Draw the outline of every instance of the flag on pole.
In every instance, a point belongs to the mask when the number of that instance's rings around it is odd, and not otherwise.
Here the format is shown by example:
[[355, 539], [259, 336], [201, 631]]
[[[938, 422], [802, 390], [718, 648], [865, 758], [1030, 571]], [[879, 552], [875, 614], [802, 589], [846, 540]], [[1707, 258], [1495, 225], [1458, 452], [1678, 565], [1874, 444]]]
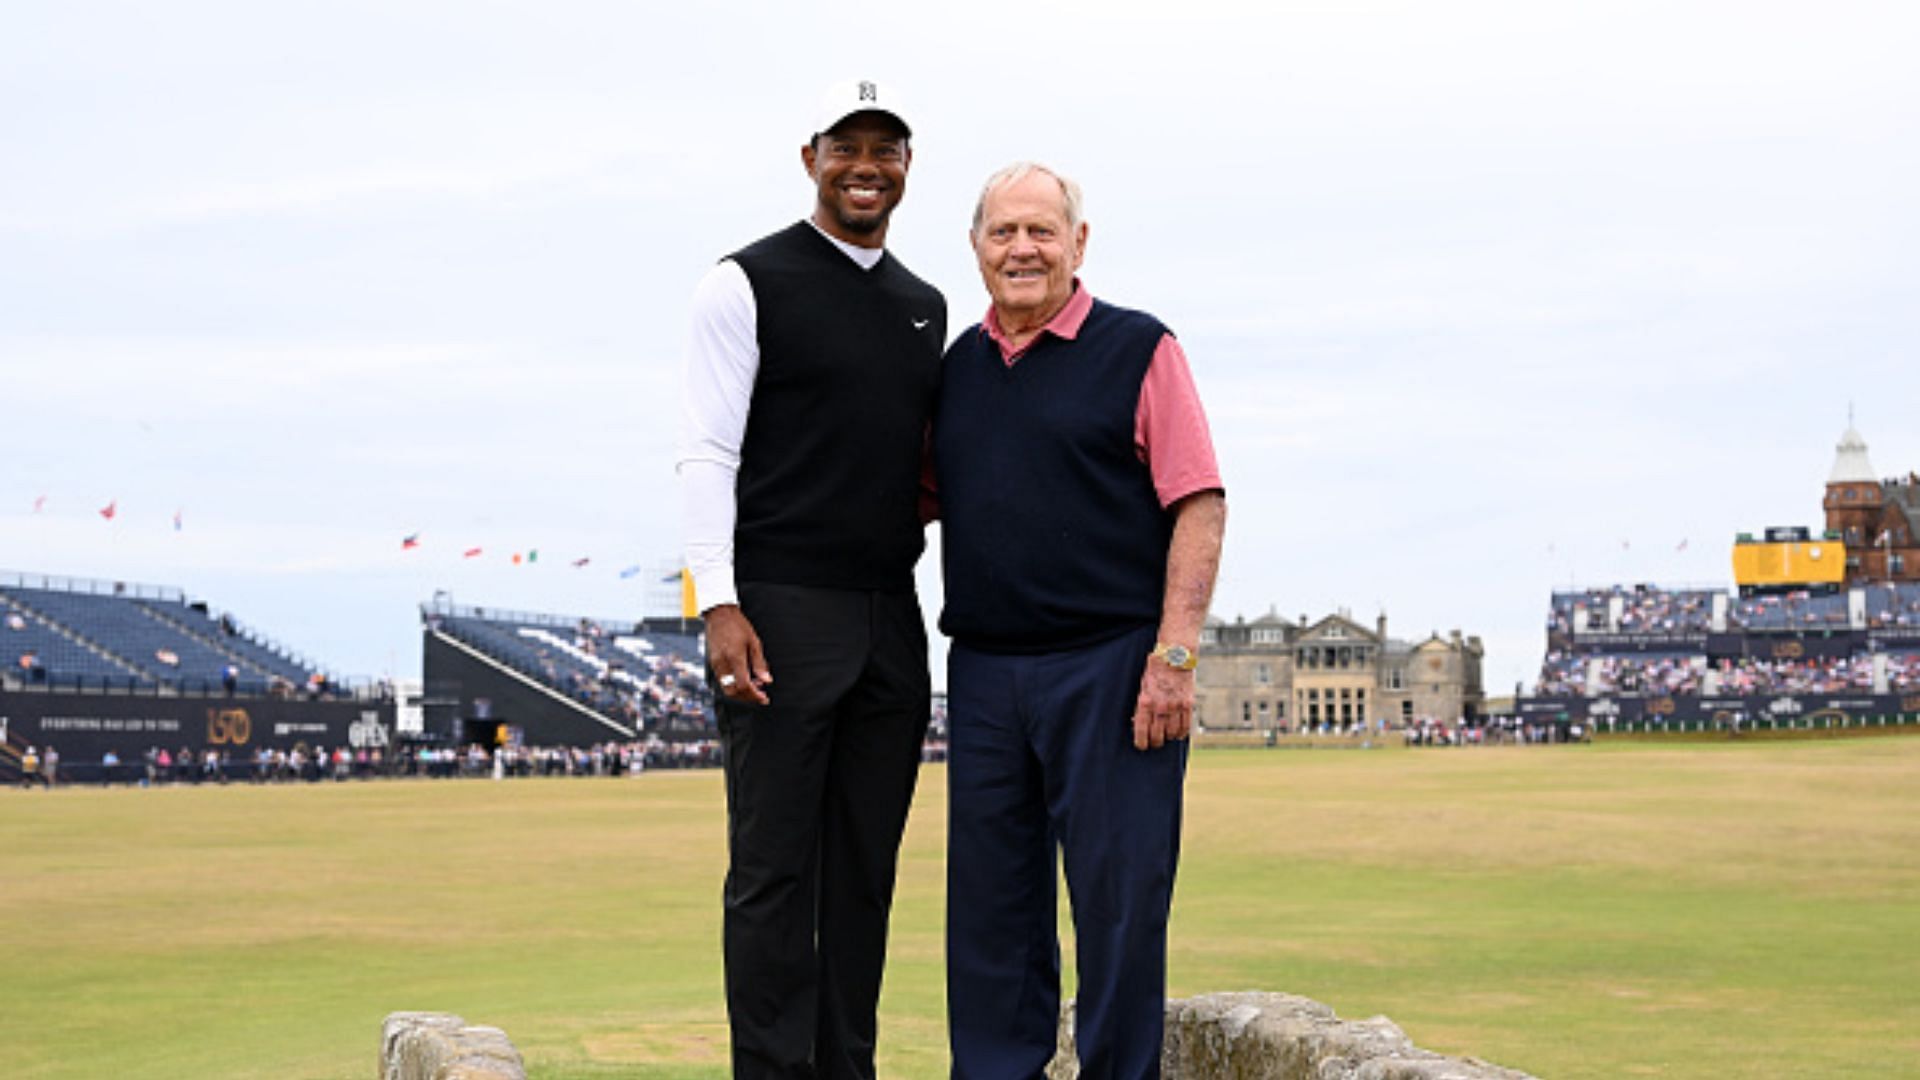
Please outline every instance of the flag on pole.
[[47, 496], [43, 494], [37, 497], [34, 501], [34, 507], [33, 512], [37, 514], [42, 511], [47, 500]]
[[478, 557], [482, 554], [482, 548], [478, 547], [474, 547], [466, 550], [463, 554], [463, 558], [470, 559]]
[[582, 557], [572, 561], [571, 566], [575, 568], [582, 568], [586, 566], [590, 563], [590, 557]]
[[522, 562], [522, 555], [516, 551], [511, 557], [511, 562], [515, 565], [520, 565]]
[[101, 517], [109, 521], [113, 520], [117, 512], [117, 499], [110, 502], [106, 507], [102, 508], [98, 511]]
[[1683, 538], [1676, 547], [1676, 552], [1683, 552], [1687, 550], [1688, 546], [1688, 538]]
[[173, 530], [177, 532], [182, 531], [183, 523], [182, 511], [177, 508], [172, 520]]
[[683, 569], [679, 575], [681, 583], [682, 619], [689, 619], [699, 617], [700, 609], [696, 595], [694, 577], [689, 570]]
[[629, 579], [638, 575], [641, 571], [641, 567], [637, 565], [633, 565], [620, 570], [618, 575], [620, 579]]
[[416, 549], [419, 545], [419, 538], [420, 534], [416, 532], [403, 537], [402, 542], [402, 551]]
[[529, 563], [537, 562], [538, 557], [538, 553], [537, 549], [529, 549], [526, 561]]

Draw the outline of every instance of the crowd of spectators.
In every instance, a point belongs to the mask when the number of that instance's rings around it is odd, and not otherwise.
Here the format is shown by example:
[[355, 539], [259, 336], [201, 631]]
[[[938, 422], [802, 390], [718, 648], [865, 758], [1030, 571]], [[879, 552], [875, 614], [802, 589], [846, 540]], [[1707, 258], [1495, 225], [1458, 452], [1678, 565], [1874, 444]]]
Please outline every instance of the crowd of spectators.
[[1800, 590], [1781, 594], [1770, 594], [1742, 598], [1729, 610], [1728, 622], [1730, 629], [1771, 630], [1845, 629], [1849, 626], [1848, 593], [1816, 593]]
[[1699, 692], [1705, 667], [1704, 655], [1696, 653], [1630, 653], [1587, 656], [1559, 650], [1550, 650], [1544, 663], [1537, 689], [1540, 694], [1551, 696], [1595, 696], [1611, 694], [1643, 695], [1650, 694], [1689, 694]]
[[[432, 613], [428, 624], [467, 640], [475, 629], [480, 632], [470, 640], [497, 658], [609, 718], [638, 729], [682, 733], [714, 731], [713, 697], [692, 638], [673, 635], [659, 637], [669, 646], [661, 649], [652, 636], [611, 631], [595, 619], [581, 617], [572, 625], [529, 625], [511, 620], [490, 620], [477, 610], [472, 616], [452, 617]], [[503, 641], [513, 646], [503, 650], [488, 647]]]
[[20, 761], [21, 783], [52, 787], [57, 777], [66, 781], [147, 786], [247, 782], [254, 784], [412, 778], [630, 776], [653, 770], [715, 767], [720, 764], [720, 743], [712, 739], [667, 742], [656, 737], [638, 741], [603, 743], [588, 747], [505, 747], [495, 751], [474, 743], [466, 746], [406, 745], [395, 748], [310, 747], [302, 742], [289, 749], [262, 747], [248, 753], [208, 749], [196, 754], [192, 748], [149, 747], [137, 761], [124, 761], [111, 749], [97, 762], [71, 762], [59, 769], [57, 751], [28, 748]]
[[[1780, 693], [1838, 693], [1875, 692], [1874, 654], [1790, 659], [1730, 658], [1710, 662], [1698, 654], [1612, 654], [1585, 656], [1552, 649], [1543, 665], [1536, 692], [1543, 696], [1672, 695], [1711, 693], [1730, 695], [1762, 695]], [[1885, 652], [1886, 693], [1909, 693], [1920, 689], [1920, 651]], [[1709, 690], [1706, 674], [1713, 673], [1715, 686]]]
[[1531, 720], [1508, 716], [1485, 717], [1476, 723], [1457, 722], [1449, 725], [1426, 718], [1403, 729], [1403, 738], [1408, 746], [1440, 747], [1494, 745], [1541, 745], [1571, 742], [1591, 742], [1591, 729], [1579, 721], [1568, 723]]
[[1584, 693], [1586, 678], [1586, 657], [1559, 649], [1550, 649], [1545, 659], [1536, 689], [1537, 693], [1546, 696], [1564, 696]]
[[1650, 585], [1639, 585], [1623, 592], [1623, 606], [1618, 628], [1620, 632], [1639, 633], [1705, 633], [1711, 628], [1713, 592], [1700, 590], [1669, 590]]
[[1871, 585], [1866, 588], [1866, 607], [1867, 623], [1870, 629], [1920, 628], [1920, 585], [1887, 583]]
[[1590, 695], [1616, 694], [1653, 695], [1691, 694], [1698, 692], [1705, 663], [1703, 654], [1643, 653], [1639, 654], [1614, 654], [1597, 657], [1597, 662], [1589, 666], [1586, 691]]
[[1734, 695], [1785, 693], [1827, 693], [1872, 690], [1874, 685], [1872, 657], [1869, 653], [1846, 657], [1822, 657], [1787, 660], [1773, 660], [1749, 657], [1719, 661], [1716, 667], [1719, 678], [1719, 693]]
[[1886, 669], [1889, 691], [1896, 693], [1906, 693], [1920, 690], [1920, 652], [1907, 651], [1887, 653]]
[[[1548, 633], [1564, 637], [1576, 633], [1703, 633], [1711, 630], [1714, 591], [1697, 589], [1668, 589], [1648, 583], [1552, 594], [1548, 619]], [[1614, 600], [1620, 601], [1620, 614], [1617, 623], [1610, 614]]]

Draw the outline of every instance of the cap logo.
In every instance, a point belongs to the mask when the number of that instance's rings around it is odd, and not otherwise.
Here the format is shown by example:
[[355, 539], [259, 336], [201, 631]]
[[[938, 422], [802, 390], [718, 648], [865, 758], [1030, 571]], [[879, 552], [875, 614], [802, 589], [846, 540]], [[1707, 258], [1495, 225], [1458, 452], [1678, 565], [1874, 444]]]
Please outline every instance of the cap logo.
[[858, 86], [858, 101], [877, 101], [877, 89], [874, 83], [869, 81], [861, 81]]

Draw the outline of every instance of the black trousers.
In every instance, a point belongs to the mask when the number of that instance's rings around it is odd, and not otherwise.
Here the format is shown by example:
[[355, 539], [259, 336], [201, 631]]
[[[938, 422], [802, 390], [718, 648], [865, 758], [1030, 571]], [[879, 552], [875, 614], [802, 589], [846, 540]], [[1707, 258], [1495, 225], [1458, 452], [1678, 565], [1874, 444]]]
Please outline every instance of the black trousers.
[[917, 598], [911, 590], [883, 593], [742, 582], [740, 605], [761, 639], [773, 679], [767, 707], [719, 700], [729, 816], [729, 868], [723, 895], [726, 986], [735, 1078], [872, 1078], [879, 993], [898, 850], [913, 792], [930, 706], [926, 635]]

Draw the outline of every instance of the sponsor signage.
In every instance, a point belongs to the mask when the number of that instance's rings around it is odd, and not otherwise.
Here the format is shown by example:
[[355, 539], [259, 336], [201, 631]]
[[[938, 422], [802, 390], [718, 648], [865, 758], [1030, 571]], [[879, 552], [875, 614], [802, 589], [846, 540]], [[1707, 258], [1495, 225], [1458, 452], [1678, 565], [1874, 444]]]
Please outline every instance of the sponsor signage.
[[1714, 659], [1747, 657], [1765, 659], [1838, 658], [1870, 651], [1920, 649], [1920, 627], [1888, 627], [1870, 630], [1760, 631], [1717, 633], [1578, 633], [1568, 637], [1558, 634], [1550, 635], [1550, 643], [1557, 648], [1567, 648], [1577, 654], [1626, 654], [1666, 652], [1703, 653]]
[[1523, 719], [1539, 721], [1590, 720], [1603, 731], [1612, 724], [1731, 722], [1770, 721], [1782, 725], [1804, 721], [1858, 719], [1920, 712], [1920, 694], [1828, 694], [1718, 695], [1710, 697], [1660, 695], [1583, 698], [1566, 696], [1518, 698], [1513, 711]]
[[1700, 652], [1708, 649], [1709, 635], [1704, 632], [1600, 632], [1596, 633], [1576, 633], [1573, 637], [1574, 652], [1582, 653]]
[[389, 747], [394, 729], [394, 705], [390, 702], [308, 701], [238, 698], [147, 697], [120, 695], [0, 692], [0, 720], [15, 745], [54, 745], [69, 763], [96, 761], [109, 749], [125, 760], [134, 760], [149, 747], [192, 749], [196, 755], [210, 749], [249, 755], [260, 747], [289, 749], [302, 741], [310, 746]]
[[1707, 654], [1713, 659], [1789, 660], [1843, 658], [1866, 651], [1865, 639], [1860, 633], [1847, 632], [1756, 634], [1712, 634], [1707, 643]]

